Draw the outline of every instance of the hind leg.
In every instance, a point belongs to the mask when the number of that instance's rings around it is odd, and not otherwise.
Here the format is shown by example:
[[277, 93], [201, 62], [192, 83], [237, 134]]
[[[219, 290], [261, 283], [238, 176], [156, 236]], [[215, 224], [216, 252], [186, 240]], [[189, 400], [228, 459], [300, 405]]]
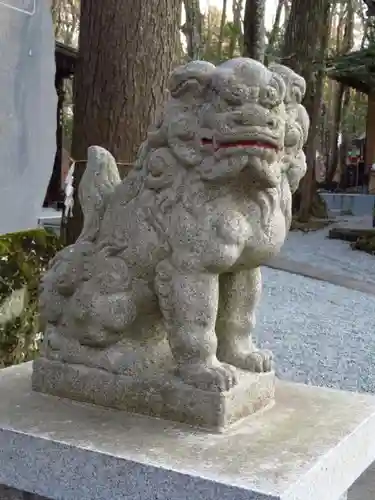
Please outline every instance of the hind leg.
[[134, 296], [130, 292], [102, 293], [97, 285], [86, 281], [71, 299], [66, 317], [70, 318], [70, 322], [76, 333], [75, 337], [79, 340], [80, 344], [92, 347], [101, 348], [105, 348], [119, 341], [125, 329], [132, 324], [136, 317], [136, 305], [134, 301]]
[[218, 338], [218, 358], [239, 368], [256, 372], [266, 372], [272, 370], [272, 355], [269, 351], [257, 349], [252, 340], [252, 335], [255, 325], [255, 313], [261, 297], [262, 284], [260, 268], [256, 268], [235, 273], [228, 273], [220, 276], [220, 293], [218, 317], [216, 325], [216, 330]]

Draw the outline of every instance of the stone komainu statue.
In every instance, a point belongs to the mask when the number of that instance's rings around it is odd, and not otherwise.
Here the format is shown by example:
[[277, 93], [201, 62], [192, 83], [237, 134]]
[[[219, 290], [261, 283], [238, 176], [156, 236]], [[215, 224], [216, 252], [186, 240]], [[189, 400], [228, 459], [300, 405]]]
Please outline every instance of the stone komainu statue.
[[169, 80], [169, 95], [158, 122], [151, 128], [129, 175], [121, 183], [115, 161], [108, 151], [95, 146], [89, 148], [87, 168], [81, 182], [79, 194], [84, 216], [84, 227], [76, 243], [57, 254], [43, 280], [40, 301], [41, 313], [47, 325], [43, 350], [44, 358], [71, 364], [78, 364], [126, 375], [152, 373], [166, 366], [185, 384], [209, 391], [224, 392], [236, 385], [238, 369], [256, 372], [271, 371], [272, 353], [257, 349], [252, 340], [256, 310], [261, 294], [261, 266], [278, 253], [286, 237], [291, 221], [291, 198], [306, 170], [305, 156], [302, 149], [307, 137], [309, 122], [307, 114], [301, 103], [305, 90], [305, 81], [288, 68], [276, 64], [269, 69], [252, 59], [236, 58], [216, 67], [208, 62], [194, 61], [175, 69]]

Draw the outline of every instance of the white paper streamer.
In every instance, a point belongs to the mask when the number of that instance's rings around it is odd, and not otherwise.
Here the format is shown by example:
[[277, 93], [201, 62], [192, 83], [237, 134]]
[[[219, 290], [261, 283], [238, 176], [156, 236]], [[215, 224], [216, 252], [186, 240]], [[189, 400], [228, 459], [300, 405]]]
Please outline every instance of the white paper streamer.
[[64, 218], [68, 218], [73, 216], [74, 198], [74, 189], [73, 184], [74, 178], [75, 162], [73, 162], [69, 169], [69, 170], [65, 179], [65, 185], [64, 214]]

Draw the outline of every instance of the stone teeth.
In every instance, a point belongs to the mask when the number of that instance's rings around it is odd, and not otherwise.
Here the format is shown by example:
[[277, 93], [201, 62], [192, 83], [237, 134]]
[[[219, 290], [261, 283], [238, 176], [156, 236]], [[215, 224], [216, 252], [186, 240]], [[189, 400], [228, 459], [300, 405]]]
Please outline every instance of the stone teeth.
[[201, 139], [212, 139], [213, 135], [214, 135], [212, 130], [208, 129], [201, 128]]

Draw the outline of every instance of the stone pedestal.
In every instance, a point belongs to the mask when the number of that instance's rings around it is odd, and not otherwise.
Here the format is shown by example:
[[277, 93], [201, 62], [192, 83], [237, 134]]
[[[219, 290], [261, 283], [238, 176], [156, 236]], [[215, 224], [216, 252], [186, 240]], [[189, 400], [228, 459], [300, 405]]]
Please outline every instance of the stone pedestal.
[[257, 413], [240, 422], [222, 434], [204, 432], [184, 425], [149, 417], [134, 415], [37, 393], [31, 390], [31, 364], [26, 364], [0, 371], [0, 484], [56, 500], [131, 500], [193, 500], [339, 500], [359, 476], [375, 460], [375, 398], [366, 395], [354, 394], [283, 382], [276, 384], [276, 404], [266, 411]]
[[273, 372], [258, 374], [237, 370], [239, 381], [237, 385], [229, 391], [224, 393], [201, 390], [184, 383], [178, 378], [173, 376], [171, 365], [162, 364], [147, 375], [138, 368], [130, 375], [115, 374], [105, 370], [77, 364], [70, 364], [41, 357], [34, 362], [32, 378], [33, 389], [53, 395], [127, 411], [162, 418], [192, 425], [219, 432], [236, 422], [274, 403], [275, 377]]

